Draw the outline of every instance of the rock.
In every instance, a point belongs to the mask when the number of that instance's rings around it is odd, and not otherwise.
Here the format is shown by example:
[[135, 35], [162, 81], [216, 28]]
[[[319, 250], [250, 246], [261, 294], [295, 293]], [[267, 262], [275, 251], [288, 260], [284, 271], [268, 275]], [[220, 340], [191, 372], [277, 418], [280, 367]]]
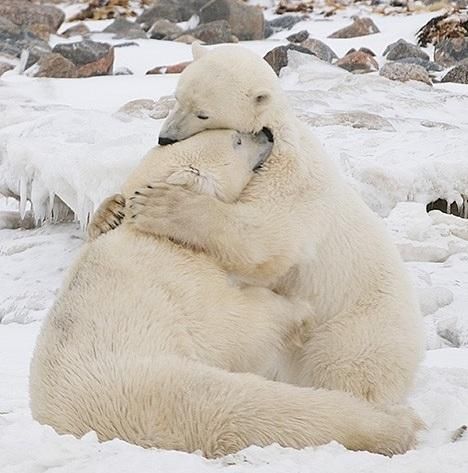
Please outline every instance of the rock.
[[173, 41], [187, 44], [191, 44], [194, 42], [199, 40], [193, 36], [189, 34], [183, 34], [175, 39], [175, 40]]
[[306, 16], [288, 15], [283, 15], [279, 17], [267, 22], [267, 27], [271, 30], [271, 34], [284, 30], [290, 30], [293, 26], [307, 18]]
[[407, 64], [395, 62], [391, 63], [388, 63], [383, 66], [380, 71], [380, 75], [389, 79], [404, 82], [411, 80], [423, 82], [429, 85], [433, 85], [432, 84], [430, 77], [427, 71], [421, 66], [413, 64]]
[[429, 55], [417, 46], [408, 42], [403, 39], [399, 39], [399, 40], [392, 44], [388, 45], [383, 53], [383, 56], [386, 56], [387, 60], [396, 60], [408, 57], [417, 57], [425, 60], [429, 60]]
[[148, 31], [150, 38], [155, 39], [164, 39], [171, 40], [176, 38], [184, 33], [184, 31], [181, 27], [176, 24], [164, 19], [161, 19], [156, 21]]
[[442, 78], [441, 82], [451, 82], [455, 83], [468, 84], [468, 61], [467, 63], [463, 63], [454, 67]]
[[117, 18], [108, 26], [102, 31], [105, 33], [113, 33], [116, 39], [133, 39], [148, 38], [145, 32], [139, 24], [131, 22], [124, 18]]
[[0, 16], [9, 20], [19, 26], [25, 31], [33, 32], [37, 36], [38, 32], [41, 36], [56, 32], [65, 19], [65, 15], [62, 10], [50, 5], [37, 5], [25, 0], [2, 0], [0, 4]]
[[13, 65], [6, 63], [0, 62], [0, 76], [1, 76], [6, 72], [13, 69], [14, 67]]
[[162, 66], [158, 66], [146, 72], [147, 75], [158, 74], [177, 74], [182, 72], [192, 61], [187, 61], [189, 62], [183, 62], [172, 65]]
[[265, 23], [263, 13], [260, 7], [249, 5], [239, 0], [210, 0], [201, 8], [199, 13], [200, 23], [204, 24], [219, 20], [225, 20], [229, 23], [232, 33], [240, 40], [260, 40], [265, 38]]
[[378, 64], [374, 58], [370, 55], [363, 51], [352, 51], [336, 62], [335, 65], [336, 65], [350, 72], [357, 73], [367, 73], [377, 71], [379, 68]]
[[166, 19], [175, 23], [186, 21], [190, 19], [193, 15], [198, 13], [200, 9], [209, 0], [154, 0], [151, 7], [143, 11], [141, 15], [136, 18], [136, 22], [141, 24], [145, 31], [149, 30], [154, 23], [159, 19]]
[[438, 64], [429, 60], [425, 60], [418, 57], [407, 57], [397, 60], [396, 62], [407, 64], [415, 64], [423, 67], [429, 72], [435, 72], [443, 70], [443, 68]]
[[328, 36], [330, 38], [351, 38], [373, 34], [381, 32], [380, 31], [375, 24], [372, 19], [367, 17], [363, 18], [353, 17], [353, 23], [347, 27], [341, 29]]
[[86, 77], [100, 75], [107, 75], [112, 73], [114, 57], [114, 48], [108, 44], [96, 42], [89, 40], [82, 40], [84, 41], [66, 44], [58, 44], [53, 48], [53, 52], [60, 54], [71, 61], [77, 68], [77, 77]]
[[279, 46], [275, 48], [270, 51], [264, 56], [264, 60], [268, 62], [278, 76], [282, 68], [288, 66], [288, 51], [293, 50], [305, 54], [313, 55], [313, 53], [308, 49], [298, 45], [291, 43], [285, 46]]
[[371, 49], [364, 47], [360, 47], [359, 50], [360, 51], [365, 53], [373, 57], [377, 56], [376, 55]]
[[176, 101], [174, 97], [170, 96], [165, 96], [156, 101], [149, 99], [141, 99], [133, 100], [127, 103], [120, 108], [117, 113], [126, 115], [137, 118], [146, 118], [161, 119], [166, 118], [174, 106]]
[[225, 43], [235, 42], [229, 23], [225, 20], [220, 20], [201, 25], [194, 29], [186, 33], [208, 44], [212, 44]]
[[468, 58], [468, 37], [461, 38], [445, 39], [436, 44], [434, 52], [434, 61], [445, 67], [450, 67], [463, 60]]
[[80, 22], [75, 25], [69, 28], [62, 33], [62, 36], [69, 38], [75, 36], [85, 36], [89, 34], [90, 30], [88, 26], [84, 23]]
[[298, 32], [290, 35], [286, 38], [287, 40], [293, 43], [301, 43], [308, 39], [309, 37], [309, 32], [306, 30], [302, 30]]
[[133, 71], [128, 68], [129, 67], [122, 66], [115, 69], [114, 70], [114, 75], [118, 76], [127, 75], [133, 75]]
[[309, 50], [316, 56], [320, 59], [329, 63], [332, 63], [333, 59], [337, 59], [337, 56], [333, 50], [327, 45], [321, 41], [313, 38], [309, 38], [302, 42], [300, 46]]
[[38, 62], [38, 69], [34, 76], [36, 77], [65, 78], [73, 78], [78, 76], [77, 67], [69, 60], [57, 53], [51, 53], [41, 57]]
[[6, 54], [12, 57], [19, 58], [23, 50], [30, 51], [26, 67], [29, 67], [38, 61], [38, 60], [42, 55], [50, 53], [51, 50], [47, 42], [42, 40], [30, 32], [22, 30], [20, 27], [6, 18], [0, 17], [0, 53]]

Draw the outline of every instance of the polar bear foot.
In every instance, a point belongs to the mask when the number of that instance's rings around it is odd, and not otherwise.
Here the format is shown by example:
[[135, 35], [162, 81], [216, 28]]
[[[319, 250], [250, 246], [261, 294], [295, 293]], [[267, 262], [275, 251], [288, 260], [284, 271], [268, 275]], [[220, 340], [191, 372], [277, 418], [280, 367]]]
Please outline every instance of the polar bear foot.
[[88, 227], [88, 241], [93, 241], [100, 235], [109, 231], [117, 227], [121, 223], [124, 216], [124, 210], [126, 202], [124, 196], [120, 194], [115, 194], [103, 201], [95, 213]]

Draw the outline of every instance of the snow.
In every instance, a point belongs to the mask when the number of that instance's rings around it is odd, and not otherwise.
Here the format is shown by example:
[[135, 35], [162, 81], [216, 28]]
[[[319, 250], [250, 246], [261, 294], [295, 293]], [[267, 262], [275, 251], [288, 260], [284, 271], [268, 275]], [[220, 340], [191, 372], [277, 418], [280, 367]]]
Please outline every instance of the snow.
[[[462, 473], [468, 471], [468, 434], [456, 442], [451, 442], [452, 433], [468, 420], [468, 220], [436, 211], [426, 212], [425, 204], [438, 198], [461, 203], [468, 195], [468, 86], [457, 84], [444, 84], [396, 83], [375, 75], [354, 75], [307, 57], [291, 54], [291, 67], [283, 71], [281, 79], [299, 116], [310, 125], [347, 178], [376, 212], [383, 216], [417, 288], [426, 326], [428, 352], [408, 401], [428, 424], [417, 449], [392, 459], [363, 452], [349, 452], [336, 443], [300, 451], [272, 446], [265, 448], [252, 447], [223, 459], [209, 461], [196, 454], [143, 449], [117, 440], [100, 444], [92, 433], [80, 440], [56, 434], [51, 428], [33, 422], [28, 407], [28, 365], [40, 325], [60, 288], [63, 276], [83, 242], [83, 225], [100, 200], [119, 189], [121, 182], [149, 148], [155, 145], [162, 120], [132, 117], [116, 112], [131, 99], [158, 99], [173, 93], [178, 76], [144, 76], [151, 67], [190, 60], [190, 46], [165, 41], [135, 40], [136, 45], [116, 48], [116, 68], [129, 67], [135, 75], [70, 79], [36, 79], [10, 72], [0, 78], [0, 194], [29, 196], [37, 219], [61, 220], [66, 211], [59, 198], [74, 210], [78, 222], [47, 224], [35, 229], [20, 228], [16, 202], [0, 198], [0, 469], [1, 473], [150, 472], [305, 472]], [[382, 33], [354, 39], [326, 39], [329, 34], [351, 22], [351, 15], [368, 11], [351, 7], [328, 19], [313, 16], [313, 21], [300, 22], [291, 31], [278, 33], [266, 41], [245, 43], [259, 55], [284, 42], [285, 36], [305, 28], [316, 38], [324, 40], [341, 56], [352, 47], [371, 47], [382, 65], [384, 48], [401, 37], [414, 42], [414, 34], [434, 13], [392, 16], [371, 15]], [[24, 227], [31, 223], [31, 206], [24, 198], [20, 209], [27, 217]], [[106, 34], [95, 33], [92, 39], [121, 44]], [[101, 31], [109, 22], [87, 22], [95, 31]], [[271, 0], [256, 2], [270, 7]], [[52, 42], [65, 41], [57, 36]]]

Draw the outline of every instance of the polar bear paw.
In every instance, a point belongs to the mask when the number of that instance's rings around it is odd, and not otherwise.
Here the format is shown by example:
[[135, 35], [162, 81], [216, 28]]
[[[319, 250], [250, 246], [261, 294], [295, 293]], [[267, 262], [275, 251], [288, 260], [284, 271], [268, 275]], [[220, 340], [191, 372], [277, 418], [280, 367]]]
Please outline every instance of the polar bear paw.
[[88, 236], [88, 241], [93, 241], [100, 235], [109, 231], [117, 227], [121, 223], [124, 216], [124, 211], [126, 202], [124, 196], [120, 194], [116, 194], [103, 201], [93, 216], [92, 220], [89, 225], [87, 230]]

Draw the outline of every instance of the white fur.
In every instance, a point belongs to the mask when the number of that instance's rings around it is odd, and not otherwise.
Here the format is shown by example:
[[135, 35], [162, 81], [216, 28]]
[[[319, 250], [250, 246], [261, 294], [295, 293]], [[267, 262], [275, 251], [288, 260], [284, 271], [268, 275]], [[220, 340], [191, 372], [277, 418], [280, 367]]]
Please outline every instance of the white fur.
[[[226, 204], [205, 196], [181, 195], [177, 188], [166, 189], [140, 209], [137, 226], [148, 231], [194, 245], [217, 258], [222, 266], [245, 282], [272, 288], [278, 293], [307, 300], [314, 307], [304, 332], [304, 348], [291, 347], [271, 377], [299, 385], [344, 390], [371, 401], [392, 403], [402, 401], [410, 388], [423, 350], [422, 320], [417, 301], [404, 266], [381, 221], [344, 180], [307, 127], [291, 111], [277, 78], [267, 63], [253, 53], [238, 46], [224, 46], [202, 54], [198, 46], [197, 59], [182, 74], [176, 91], [177, 105], [162, 127], [161, 136], [175, 140], [183, 139], [202, 130], [228, 127], [245, 132], [257, 131], [267, 126], [273, 133], [275, 142], [272, 156], [242, 194], [238, 202]], [[197, 119], [199, 113], [209, 119]]]
[[[210, 457], [234, 452], [251, 444], [266, 445], [277, 442], [284, 446], [303, 447], [337, 440], [349, 448], [390, 454], [405, 451], [413, 445], [420, 422], [410, 411], [402, 408], [380, 409], [343, 392], [302, 388], [272, 381], [243, 371], [262, 373], [275, 358], [283, 342], [311, 310], [305, 304], [292, 302], [264, 288], [237, 287], [212, 257], [162, 238], [138, 231], [127, 214], [122, 225], [87, 244], [72, 269], [38, 339], [31, 366], [30, 389], [32, 414], [39, 422], [51, 425], [59, 432], [80, 436], [93, 429], [101, 440], [119, 438], [144, 446], [188, 451], [201, 450]], [[182, 143], [150, 152], [126, 185], [125, 195], [128, 199], [136, 188], [140, 188], [140, 196], [155, 189], [169, 187], [164, 181], [175, 179], [180, 190], [195, 195], [190, 189], [224, 197], [225, 203], [232, 201], [251, 177], [252, 153], [256, 158], [265, 146], [255, 141], [241, 148], [233, 148], [231, 131], [215, 131], [200, 134]], [[154, 189], [142, 188], [150, 182]], [[134, 205], [128, 201], [130, 215]]]

